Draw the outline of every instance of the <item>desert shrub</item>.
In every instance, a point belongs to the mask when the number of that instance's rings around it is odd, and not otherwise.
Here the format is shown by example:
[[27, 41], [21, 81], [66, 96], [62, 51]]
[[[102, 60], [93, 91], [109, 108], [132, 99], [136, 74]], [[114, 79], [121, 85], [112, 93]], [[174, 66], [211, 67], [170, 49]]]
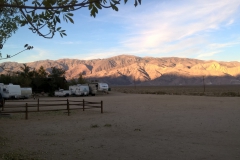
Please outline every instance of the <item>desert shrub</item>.
[[158, 94], [162, 95], [166, 94], [166, 92], [162, 91], [157, 91], [156, 94]]
[[105, 124], [104, 127], [111, 127], [113, 125], [109, 124]]
[[100, 127], [96, 124], [92, 125], [91, 124], [91, 128], [96, 128]]
[[234, 97], [239, 95], [235, 92], [225, 92], [220, 95], [222, 96], [227, 96]]

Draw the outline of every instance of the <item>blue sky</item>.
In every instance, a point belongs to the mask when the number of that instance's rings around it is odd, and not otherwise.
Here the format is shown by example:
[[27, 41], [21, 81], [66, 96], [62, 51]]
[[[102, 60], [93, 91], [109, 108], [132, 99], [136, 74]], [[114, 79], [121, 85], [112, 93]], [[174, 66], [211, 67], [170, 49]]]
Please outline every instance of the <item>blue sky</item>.
[[34, 50], [26, 51], [8, 60], [1, 60], [0, 62], [13, 61], [23, 63], [48, 59], [55, 60], [65, 58], [83, 59], [82, 60], [101, 58], [101, 59], [124, 54], [133, 55], [143, 57], [149, 56], [154, 57], [180, 57], [206, 60], [229, 61], [240, 61], [240, 0], [172, 0], [142, 0], [142, 5], [134, 7], [134, 0], [130, 0], [126, 5], [121, 4], [118, 12], [108, 9], [100, 10], [96, 18], [90, 17], [90, 13], [87, 8], [74, 12], [74, 24], [62, 22], [61, 27], [66, 29], [67, 37], [61, 38], [58, 34], [52, 39], [45, 39], [34, 34], [29, 30], [27, 26], [19, 29], [7, 42], [4, 46], [2, 53], [4, 55], [8, 54], [12, 55], [22, 50], [24, 45], [27, 44], [34, 46]]

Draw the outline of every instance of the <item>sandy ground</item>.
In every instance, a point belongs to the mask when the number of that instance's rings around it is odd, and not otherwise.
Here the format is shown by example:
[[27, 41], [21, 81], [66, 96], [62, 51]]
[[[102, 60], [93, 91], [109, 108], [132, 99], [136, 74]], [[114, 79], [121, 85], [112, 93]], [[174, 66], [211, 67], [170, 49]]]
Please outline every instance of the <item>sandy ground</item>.
[[240, 160], [240, 97], [216, 97], [194, 96], [188, 96], [129, 94], [115, 92], [111, 92], [107, 95], [98, 95], [94, 97], [73, 97], [69, 99], [84, 99], [90, 101], [98, 101], [103, 100], [104, 108], [104, 113], [100, 114], [100, 109], [95, 109], [83, 111], [81, 110], [73, 111], [69, 117], [66, 113], [47, 112], [49, 113], [30, 113], [28, 121], [24, 119], [24, 114], [13, 114], [10, 116], [1, 116], [0, 121], [0, 154], [7, 153], [15, 153], [20, 151], [40, 159], [51, 160], [100, 160], [157, 160], [161, 159], [165, 160], [200, 160], [204, 159], [219, 160]]

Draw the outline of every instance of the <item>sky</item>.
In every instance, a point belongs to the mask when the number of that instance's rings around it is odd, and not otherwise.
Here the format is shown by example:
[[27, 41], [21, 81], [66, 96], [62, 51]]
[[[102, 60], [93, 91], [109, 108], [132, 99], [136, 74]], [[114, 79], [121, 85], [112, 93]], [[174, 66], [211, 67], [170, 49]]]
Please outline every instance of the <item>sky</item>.
[[102, 59], [120, 55], [133, 55], [141, 57], [175, 57], [222, 61], [236, 61], [240, 62], [240, 0], [146, 0], [142, 0], [142, 5], [134, 7], [134, 0], [129, 0], [127, 4], [120, 4], [118, 13], [111, 9], [107, 9], [99, 10], [99, 14], [95, 18], [91, 17], [88, 9], [86, 8], [74, 12], [74, 24], [62, 22], [60, 25], [66, 32], [67, 36], [61, 38], [58, 34], [52, 39], [45, 39], [31, 32], [27, 26], [21, 28], [6, 42], [2, 51], [3, 57], [7, 54], [13, 55], [24, 49], [25, 43], [34, 47], [32, 50], [26, 51], [12, 58], [5, 60], [1, 60], [0, 63], [10, 61], [24, 63], [49, 59], [56, 60], [65, 58], [85, 60], [94, 59]]

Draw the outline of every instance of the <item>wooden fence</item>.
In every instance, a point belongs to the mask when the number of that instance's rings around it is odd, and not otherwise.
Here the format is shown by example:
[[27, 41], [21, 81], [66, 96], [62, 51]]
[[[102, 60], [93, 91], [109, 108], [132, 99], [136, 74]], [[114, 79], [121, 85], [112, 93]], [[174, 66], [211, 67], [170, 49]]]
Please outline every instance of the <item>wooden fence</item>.
[[[68, 114], [69, 117], [70, 115], [70, 110], [77, 110], [82, 109], [84, 112], [86, 109], [99, 108], [101, 109], [101, 113], [103, 113], [103, 101], [99, 102], [92, 102], [86, 101], [83, 99], [82, 101], [70, 100], [69, 99], [63, 100], [42, 100], [40, 103], [40, 99], [35, 99], [37, 100], [7, 100], [3, 106], [2, 109], [1, 113], [5, 114], [14, 113], [25, 113], [25, 118], [27, 121], [28, 117], [28, 113], [33, 112], [40, 112], [57, 111], [61, 111], [66, 110]], [[54, 103], [57, 102], [59, 103]]]

